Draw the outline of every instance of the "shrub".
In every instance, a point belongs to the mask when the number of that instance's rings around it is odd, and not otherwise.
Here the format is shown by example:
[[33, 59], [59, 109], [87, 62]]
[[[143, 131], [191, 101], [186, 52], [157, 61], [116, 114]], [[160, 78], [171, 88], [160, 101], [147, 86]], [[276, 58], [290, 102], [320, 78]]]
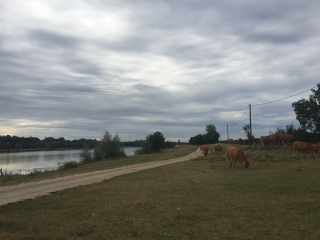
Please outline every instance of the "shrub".
[[81, 164], [75, 161], [67, 161], [69, 162], [64, 162], [62, 163], [58, 162], [58, 170], [62, 170], [74, 168], [79, 166]]
[[103, 158], [115, 158], [123, 156], [125, 156], [125, 154], [120, 138], [117, 133], [114, 137], [107, 131], [106, 131], [101, 141], [96, 147], [94, 152], [94, 156], [93, 158], [97, 161], [102, 159]]
[[92, 154], [90, 149], [87, 144], [84, 149], [83, 149], [81, 153], [79, 153], [80, 157], [80, 163], [83, 164], [92, 162], [93, 160]]

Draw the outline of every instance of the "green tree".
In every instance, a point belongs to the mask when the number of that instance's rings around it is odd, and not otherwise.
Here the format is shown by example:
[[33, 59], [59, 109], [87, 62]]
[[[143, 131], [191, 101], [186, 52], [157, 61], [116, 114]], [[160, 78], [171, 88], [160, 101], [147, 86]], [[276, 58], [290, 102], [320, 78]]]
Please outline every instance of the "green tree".
[[247, 125], [243, 126], [243, 130], [245, 131], [245, 134], [248, 140], [248, 142], [252, 144], [254, 140], [254, 136], [250, 134], [250, 126], [249, 124], [245, 124]]
[[217, 143], [219, 139], [219, 135], [220, 136], [218, 132], [216, 131], [216, 127], [212, 124], [206, 126], [206, 131], [207, 133], [205, 135], [206, 143], [211, 144]]
[[[146, 139], [143, 143], [141, 147], [146, 150], [150, 149], [151, 152], [159, 152], [162, 147], [163, 149], [166, 145], [165, 139], [162, 133], [157, 131], [158, 132], [152, 133], [154, 134], [149, 134], [146, 138]], [[145, 150], [144, 152], [146, 152]]]
[[205, 135], [201, 134], [199, 134], [195, 136], [190, 138], [189, 141], [190, 144], [193, 145], [202, 145], [207, 143], [205, 137]]
[[141, 149], [135, 151], [135, 154], [148, 154], [152, 152], [150, 140], [148, 139], [141, 141]]
[[96, 160], [99, 160], [103, 158], [116, 158], [125, 155], [123, 147], [121, 143], [120, 137], [116, 134], [117, 135], [113, 136], [106, 130], [106, 131], [102, 139], [99, 144], [95, 147], [94, 152], [94, 156], [92, 157]]
[[312, 93], [309, 97], [309, 100], [303, 99], [300, 100], [292, 103], [292, 107], [294, 107], [294, 110], [296, 114], [296, 118], [299, 122], [302, 128], [303, 128], [315, 133], [320, 131], [320, 83], [318, 84], [317, 85], [317, 89], [311, 89]]

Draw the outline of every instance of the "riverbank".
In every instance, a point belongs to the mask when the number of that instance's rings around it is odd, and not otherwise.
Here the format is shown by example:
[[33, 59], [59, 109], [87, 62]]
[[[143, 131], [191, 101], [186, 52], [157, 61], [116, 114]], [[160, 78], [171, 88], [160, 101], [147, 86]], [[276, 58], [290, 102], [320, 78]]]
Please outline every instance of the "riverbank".
[[[54, 170], [68, 162], [79, 163], [81, 159], [80, 154], [84, 149], [72, 149], [66, 150], [64, 149], [62, 150], [35, 151], [20, 152], [4, 153], [0, 154], [0, 169], [3, 168], [3, 175], [0, 171], [0, 176], [19, 173], [20, 174], [27, 174], [32, 172], [45, 171], [50, 171]], [[136, 147], [124, 147], [124, 151], [127, 156], [135, 155], [135, 150], [141, 149]]]
[[112, 159], [104, 160], [87, 164], [81, 165], [75, 168], [59, 170], [40, 172], [35, 171], [31, 174], [25, 175], [19, 175], [17, 174], [0, 178], [0, 186], [11, 185], [27, 182], [34, 181], [38, 181], [51, 178], [62, 177], [69, 175], [91, 172], [114, 168], [141, 163], [153, 161], [158, 161], [170, 159], [185, 156], [196, 150], [198, 146], [184, 145], [180, 145], [180, 148], [165, 149], [158, 153], [150, 154], [135, 155], [122, 157], [116, 159]]

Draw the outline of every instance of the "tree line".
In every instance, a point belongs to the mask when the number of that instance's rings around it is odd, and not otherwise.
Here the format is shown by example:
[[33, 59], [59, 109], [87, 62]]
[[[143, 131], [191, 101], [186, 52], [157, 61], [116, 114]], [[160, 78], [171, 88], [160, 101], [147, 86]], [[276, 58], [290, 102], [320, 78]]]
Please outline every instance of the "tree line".
[[[51, 150], [56, 149], [80, 149], [86, 147], [93, 148], [97, 145], [100, 140], [92, 139], [87, 139], [83, 138], [72, 140], [67, 140], [63, 137], [56, 138], [52, 137], [46, 137], [42, 140], [36, 137], [28, 136], [30, 137], [22, 137], [6, 135], [0, 136], [0, 150], [7, 150], [11, 149], [15, 150], [30, 149], [47, 149]], [[140, 147], [143, 140], [137, 140], [133, 141], [125, 141], [120, 143], [125, 147], [129, 146], [134, 147]]]
[[0, 149], [14, 149], [18, 150], [25, 149], [51, 149], [49, 150], [56, 149], [75, 149], [82, 148], [87, 145], [93, 147], [99, 142], [95, 139], [87, 139], [83, 138], [76, 140], [67, 140], [63, 137], [56, 138], [52, 137], [47, 137], [42, 140], [36, 137], [22, 137], [6, 135], [7, 136], [0, 136]]

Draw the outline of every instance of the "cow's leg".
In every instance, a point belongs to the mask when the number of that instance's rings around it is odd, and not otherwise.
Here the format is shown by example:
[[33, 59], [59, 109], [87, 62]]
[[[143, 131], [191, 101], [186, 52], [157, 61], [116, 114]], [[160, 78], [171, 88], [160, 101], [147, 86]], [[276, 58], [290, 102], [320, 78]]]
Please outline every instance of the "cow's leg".
[[232, 167], [232, 163], [233, 159], [231, 158], [229, 167], [231, 168]]
[[235, 167], [236, 159], [234, 159], [233, 166], [233, 170]]

